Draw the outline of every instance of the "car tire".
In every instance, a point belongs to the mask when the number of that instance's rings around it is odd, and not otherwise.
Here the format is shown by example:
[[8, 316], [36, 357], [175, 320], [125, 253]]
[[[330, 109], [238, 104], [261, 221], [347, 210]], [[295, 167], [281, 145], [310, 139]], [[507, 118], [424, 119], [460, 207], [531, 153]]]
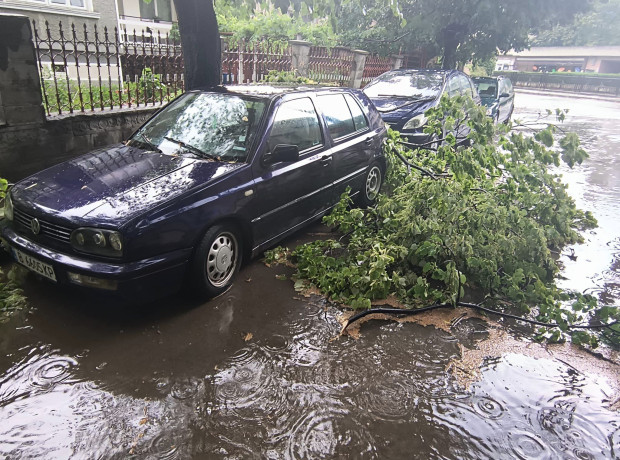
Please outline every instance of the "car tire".
[[359, 203], [361, 207], [368, 207], [373, 205], [376, 201], [383, 182], [383, 172], [381, 166], [377, 163], [373, 163], [369, 168], [364, 178], [364, 180], [360, 194]]
[[189, 279], [193, 293], [202, 298], [211, 298], [223, 293], [232, 285], [235, 276], [239, 269], [242, 259], [242, 244], [238, 230], [234, 226], [226, 224], [218, 224], [208, 229], [196, 249], [190, 268]]

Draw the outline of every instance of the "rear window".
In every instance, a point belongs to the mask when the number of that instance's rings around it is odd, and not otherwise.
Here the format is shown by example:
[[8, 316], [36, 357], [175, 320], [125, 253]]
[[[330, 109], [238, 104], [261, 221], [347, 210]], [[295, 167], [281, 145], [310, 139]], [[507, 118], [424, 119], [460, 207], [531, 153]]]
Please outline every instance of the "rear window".
[[354, 120], [343, 94], [333, 94], [331, 95], [323, 95], [317, 97], [317, 102], [325, 118], [330, 135], [334, 139], [343, 137], [356, 131]]
[[480, 97], [490, 97], [494, 98], [497, 97], [497, 80], [489, 79], [482, 79], [474, 81], [476, 86]]

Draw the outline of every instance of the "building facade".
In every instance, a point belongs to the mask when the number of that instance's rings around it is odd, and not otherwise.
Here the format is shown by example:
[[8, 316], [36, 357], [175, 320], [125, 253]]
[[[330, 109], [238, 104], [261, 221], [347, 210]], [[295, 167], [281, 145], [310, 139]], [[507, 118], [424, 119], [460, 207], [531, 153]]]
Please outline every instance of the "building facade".
[[27, 16], [32, 21], [40, 34], [45, 32], [45, 23], [48, 22], [52, 33], [57, 34], [59, 30], [59, 25], [61, 21], [66, 34], [72, 24], [79, 28], [83, 28], [84, 23], [89, 30], [93, 30], [95, 25], [102, 31], [106, 28], [112, 32], [118, 24], [118, 17], [116, 0], [0, 0], [0, 14], [17, 14]]
[[130, 35], [134, 34], [141, 36], [143, 31], [148, 35], [153, 37], [153, 41], [157, 41], [161, 37], [166, 37], [171, 31], [173, 24], [177, 22], [177, 17], [173, 2], [172, 0], [151, 0], [148, 4], [142, 0], [117, 0], [118, 18], [118, 26], [122, 33]]
[[519, 52], [511, 52], [497, 57], [496, 70], [501, 71], [548, 72], [575, 72], [598, 73], [620, 73], [620, 46], [598, 46], [594, 47], [535, 47]]

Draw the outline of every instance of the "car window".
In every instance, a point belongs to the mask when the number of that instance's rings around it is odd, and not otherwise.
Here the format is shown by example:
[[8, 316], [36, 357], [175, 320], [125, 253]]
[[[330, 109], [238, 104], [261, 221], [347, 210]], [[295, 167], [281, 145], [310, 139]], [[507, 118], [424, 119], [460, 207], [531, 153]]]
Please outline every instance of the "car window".
[[368, 122], [358, 102], [349, 94], [345, 94], [345, 98], [346, 100], [352, 115], [356, 131], [367, 128], [368, 126]]
[[457, 76], [459, 84], [460, 91], [464, 96], [473, 97], [473, 92], [469, 80], [466, 76], [462, 75]]
[[266, 105], [266, 101], [247, 96], [204, 92], [188, 92], [173, 102], [152, 118], [130, 138], [129, 142], [150, 150], [156, 150], [168, 154], [191, 154], [206, 158], [216, 158], [226, 161], [245, 161], [259, 122]]
[[487, 78], [483, 79], [476, 80], [476, 86], [480, 97], [487, 98], [496, 98], [498, 94], [497, 87], [497, 80]]
[[356, 131], [355, 126], [351, 112], [342, 94], [333, 94], [329, 95], [317, 96], [317, 102], [325, 118], [330, 135], [334, 139], [340, 138]]
[[455, 76], [449, 80], [447, 87], [447, 93], [449, 97], [454, 97], [460, 94], [460, 85], [458, 80]]
[[273, 151], [274, 147], [280, 144], [286, 144], [297, 145], [300, 152], [322, 144], [322, 137], [317, 113], [312, 102], [309, 98], [302, 98], [282, 103], [278, 108], [268, 142], [269, 151]]
[[419, 99], [423, 99], [436, 98], [441, 90], [444, 79], [443, 74], [439, 73], [409, 71], [405, 70], [388, 72], [378, 77], [371, 82], [364, 88], [364, 92], [369, 98], [386, 97], [409, 97]]

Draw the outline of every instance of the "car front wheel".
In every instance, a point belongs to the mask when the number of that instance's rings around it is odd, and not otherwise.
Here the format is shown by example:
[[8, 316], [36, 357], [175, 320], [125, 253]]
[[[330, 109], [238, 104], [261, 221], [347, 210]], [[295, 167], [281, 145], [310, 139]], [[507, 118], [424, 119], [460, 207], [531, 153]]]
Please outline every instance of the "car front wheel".
[[239, 268], [241, 261], [241, 241], [235, 228], [228, 225], [215, 225], [207, 231], [197, 248], [192, 263], [190, 277], [191, 284], [194, 292], [201, 297], [214, 297], [224, 292], [232, 285], [233, 279]]
[[381, 187], [383, 179], [383, 174], [381, 169], [378, 164], [373, 164], [367, 172], [360, 196], [360, 204], [365, 207], [373, 205], [375, 203]]

